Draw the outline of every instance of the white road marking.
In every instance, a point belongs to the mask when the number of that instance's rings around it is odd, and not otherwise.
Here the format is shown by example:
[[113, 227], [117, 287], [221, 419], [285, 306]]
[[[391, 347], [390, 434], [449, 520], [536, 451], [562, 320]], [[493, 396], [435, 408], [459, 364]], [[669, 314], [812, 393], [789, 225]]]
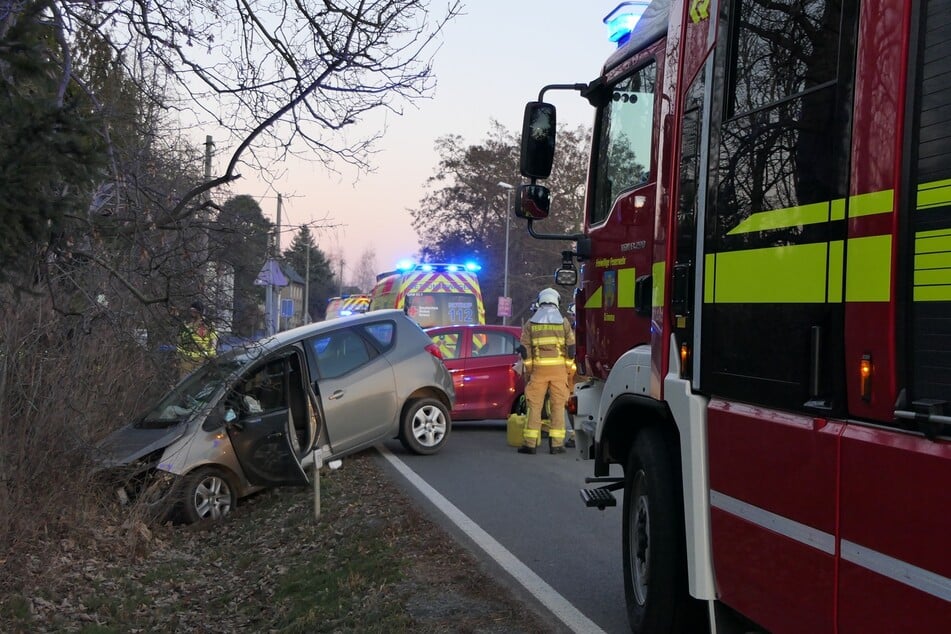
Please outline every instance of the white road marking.
[[572, 631], [581, 634], [605, 633], [602, 629], [578, 610], [566, 599], [459, 509], [426, 482], [384, 446], [378, 444], [376, 448], [387, 461], [482, 549]]

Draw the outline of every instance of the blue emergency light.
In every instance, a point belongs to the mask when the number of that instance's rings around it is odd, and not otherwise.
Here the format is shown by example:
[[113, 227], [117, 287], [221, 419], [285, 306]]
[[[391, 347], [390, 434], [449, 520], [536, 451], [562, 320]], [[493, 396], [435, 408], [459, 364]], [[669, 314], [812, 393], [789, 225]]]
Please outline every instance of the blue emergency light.
[[464, 271], [473, 272], [477, 272], [481, 270], [481, 265], [473, 261], [469, 261], [464, 264], [448, 264], [416, 263], [410, 260], [403, 260], [397, 264], [396, 270], [402, 273], [417, 270], [427, 272], [439, 271], [456, 272]]
[[609, 41], [616, 42], [619, 48], [627, 42], [633, 30], [649, 4], [649, 0], [636, 0], [627, 2], [623, 2], [604, 18], [603, 23], [608, 27]]

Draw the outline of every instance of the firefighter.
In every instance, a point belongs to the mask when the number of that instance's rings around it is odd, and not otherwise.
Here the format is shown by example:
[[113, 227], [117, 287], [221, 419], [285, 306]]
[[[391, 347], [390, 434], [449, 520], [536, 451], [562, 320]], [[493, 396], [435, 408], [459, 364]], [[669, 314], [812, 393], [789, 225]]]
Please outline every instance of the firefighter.
[[528, 405], [528, 419], [519, 453], [534, 454], [540, 439], [542, 406], [547, 392], [550, 398], [551, 426], [549, 433], [550, 453], [556, 454], [565, 452], [565, 405], [569, 395], [569, 379], [575, 372], [574, 354], [575, 340], [571, 324], [559, 311], [560, 295], [550, 287], [539, 292], [537, 309], [522, 330], [521, 339], [524, 369], [529, 378], [525, 390], [525, 395]]
[[189, 308], [190, 315], [188, 320], [182, 324], [179, 334], [179, 341], [178, 350], [180, 370], [182, 378], [208, 359], [216, 355], [218, 336], [211, 324], [205, 319], [203, 305], [198, 301], [194, 301]]

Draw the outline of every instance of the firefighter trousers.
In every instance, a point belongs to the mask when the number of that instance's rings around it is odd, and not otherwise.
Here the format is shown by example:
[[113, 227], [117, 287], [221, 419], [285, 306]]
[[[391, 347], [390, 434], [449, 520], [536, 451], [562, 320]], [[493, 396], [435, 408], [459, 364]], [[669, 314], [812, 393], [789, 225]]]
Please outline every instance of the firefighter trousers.
[[563, 364], [549, 366], [543, 366], [533, 369], [528, 383], [525, 389], [525, 395], [528, 406], [528, 419], [524, 434], [523, 445], [529, 447], [536, 447], [540, 438], [542, 408], [546, 392], [550, 395], [551, 425], [549, 433], [552, 448], [564, 446], [565, 434], [565, 405], [569, 396], [568, 383], [568, 370]]

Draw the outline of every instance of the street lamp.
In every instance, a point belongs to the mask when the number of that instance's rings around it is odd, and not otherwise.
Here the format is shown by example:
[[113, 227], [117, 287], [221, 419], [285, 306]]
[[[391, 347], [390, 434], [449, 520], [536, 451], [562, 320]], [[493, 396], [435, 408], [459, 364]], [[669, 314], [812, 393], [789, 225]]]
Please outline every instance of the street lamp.
[[[505, 213], [505, 218], [506, 222], [505, 229], [504, 275], [503, 288], [503, 296], [509, 298], [508, 287], [509, 253], [509, 236], [511, 209], [511, 197], [514, 186], [505, 182], [498, 182], [497, 185], [507, 191], [507, 201]], [[503, 315], [502, 320], [503, 325], [507, 325], [507, 316]]]

